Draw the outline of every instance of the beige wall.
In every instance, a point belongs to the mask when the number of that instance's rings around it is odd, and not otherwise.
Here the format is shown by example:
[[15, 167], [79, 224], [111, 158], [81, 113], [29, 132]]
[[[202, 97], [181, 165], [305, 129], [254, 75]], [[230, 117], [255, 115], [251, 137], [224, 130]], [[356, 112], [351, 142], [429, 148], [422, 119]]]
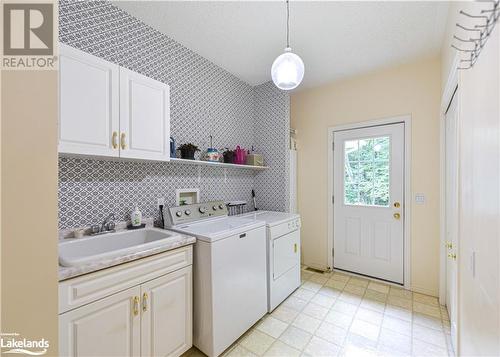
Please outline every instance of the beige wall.
[[57, 280], [57, 145], [56, 129], [57, 121], [57, 71], [4, 71], [2, 75], [1, 106], [1, 170], [2, 174], [1, 187], [1, 282], [2, 286], [1, 295], [2, 308], [1, 315], [2, 332], [16, 332], [28, 339], [38, 339], [45, 338], [51, 345], [48, 355], [57, 355], [57, 319], [58, 313]]
[[298, 194], [299, 208], [303, 223], [303, 258], [305, 264], [321, 269], [326, 269], [328, 256], [327, 245], [327, 208], [330, 201], [327, 190], [327, 162], [328, 144], [327, 131], [328, 127], [408, 114], [412, 116], [412, 139], [411, 188], [412, 195], [418, 192], [426, 195], [425, 205], [411, 205], [411, 285], [414, 290], [434, 295], [438, 295], [439, 269], [439, 113], [441, 89], [441, 64], [439, 58], [432, 58], [368, 74], [293, 94], [291, 100], [291, 126], [299, 131], [297, 137], [299, 143], [298, 160]]

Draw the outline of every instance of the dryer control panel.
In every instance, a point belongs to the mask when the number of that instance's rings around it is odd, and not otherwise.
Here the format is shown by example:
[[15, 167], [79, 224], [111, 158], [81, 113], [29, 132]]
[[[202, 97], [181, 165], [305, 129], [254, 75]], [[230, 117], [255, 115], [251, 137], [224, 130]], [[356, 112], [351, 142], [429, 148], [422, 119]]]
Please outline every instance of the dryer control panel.
[[222, 201], [212, 201], [208, 202], [186, 205], [174, 207], [170, 207], [167, 211], [164, 212], [166, 226], [170, 226], [197, 221], [207, 218], [223, 216], [227, 216], [228, 212], [227, 205]]

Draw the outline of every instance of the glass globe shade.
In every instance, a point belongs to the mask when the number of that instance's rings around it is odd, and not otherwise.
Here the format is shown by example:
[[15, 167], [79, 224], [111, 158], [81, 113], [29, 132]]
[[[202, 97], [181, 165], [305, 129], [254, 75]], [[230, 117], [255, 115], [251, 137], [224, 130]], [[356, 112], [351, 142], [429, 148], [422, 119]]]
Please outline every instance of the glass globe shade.
[[273, 83], [279, 88], [283, 90], [291, 90], [297, 87], [302, 81], [304, 74], [304, 64], [301, 58], [297, 55], [291, 52], [291, 48], [286, 48], [284, 53], [276, 58], [272, 65], [271, 72]]

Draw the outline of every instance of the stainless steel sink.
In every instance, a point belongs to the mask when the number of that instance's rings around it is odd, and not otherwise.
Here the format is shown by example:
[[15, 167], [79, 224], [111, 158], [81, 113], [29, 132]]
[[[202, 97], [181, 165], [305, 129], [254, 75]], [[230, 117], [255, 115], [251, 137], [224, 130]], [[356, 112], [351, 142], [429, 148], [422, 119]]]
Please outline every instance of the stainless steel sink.
[[121, 232], [64, 241], [59, 243], [59, 263], [63, 266], [77, 266], [99, 261], [105, 259], [109, 259], [128, 254], [143, 251], [148, 249], [160, 247], [180, 237], [179, 233], [156, 228], [147, 228], [138, 230]]

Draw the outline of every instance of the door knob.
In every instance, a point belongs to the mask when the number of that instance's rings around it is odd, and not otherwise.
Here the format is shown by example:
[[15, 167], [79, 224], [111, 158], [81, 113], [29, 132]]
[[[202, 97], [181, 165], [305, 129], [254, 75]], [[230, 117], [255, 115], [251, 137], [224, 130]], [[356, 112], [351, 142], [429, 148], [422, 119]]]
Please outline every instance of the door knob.
[[447, 249], [452, 249], [453, 245], [451, 242], [446, 242], [445, 246], [446, 246]]
[[455, 261], [457, 257], [455, 253], [448, 253], [448, 257], [454, 259]]
[[399, 220], [400, 218], [400, 213], [394, 213], [393, 216], [396, 220]]
[[399, 208], [400, 207], [400, 203], [399, 202], [395, 202], [394, 205], [395, 208]]

